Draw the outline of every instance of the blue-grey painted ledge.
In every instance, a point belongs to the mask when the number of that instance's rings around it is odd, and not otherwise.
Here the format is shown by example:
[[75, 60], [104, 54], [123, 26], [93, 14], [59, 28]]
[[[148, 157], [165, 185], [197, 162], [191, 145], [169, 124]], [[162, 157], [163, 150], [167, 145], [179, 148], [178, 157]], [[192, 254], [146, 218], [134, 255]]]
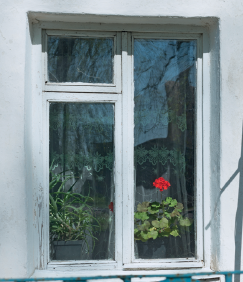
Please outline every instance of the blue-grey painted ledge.
[[158, 277], [162, 278], [161, 281], [166, 282], [189, 282], [193, 281], [194, 282], [201, 281], [196, 279], [196, 276], [207, 276], [224, 275], [225, 277], [225, 282], [232, 282], [232, 276], [236, 274], [243, 274], [243, 271], [231, 271], [227, 272], [221, 272], [199, 273], [178, 274], [164, 275], [160, 274], [152, 275], [113, 275], [103, 276], [81, 277], [68, 277], [62, 278], [58, 277], [54, 278], [24, 278], [18, 279], [14, 278], [10, 279], [0, 279], [0, 282], [7, 281], [23, 282], [26, 281], [58, 281], [62, 280], [63, 282], [68, 281], [66, 282], [75, 281], [99, 280], [102, 279], [117, 279], [117, 278], [122, 280], [125, 282], [131, 282], [132, 277], [133, 278], [154, 278]]

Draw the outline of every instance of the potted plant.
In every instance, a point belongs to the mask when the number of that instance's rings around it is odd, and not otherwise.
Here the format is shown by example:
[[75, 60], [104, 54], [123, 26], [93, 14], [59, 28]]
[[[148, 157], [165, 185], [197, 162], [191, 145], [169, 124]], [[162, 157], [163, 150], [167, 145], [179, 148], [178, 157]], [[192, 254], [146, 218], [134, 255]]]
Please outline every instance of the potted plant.
[[64, 181], [62, 178], [62, 173], [56, 174], [53, 172], [51, 167], [50, 171], [51, 179], [49, 186], [50, 190], [49, 197], [49, 208], [50, 230], [51, 254], [52, 259], [61, 260], [89, 259], [91, 251], [94, 246], [96, 238], [93, 234], [98, 231], [100, 226], [98, 221], [92, 216], [93, 212], [90, 204], [94, 201], [91, 197], [72, 192], [72, 190], [76, 182], [70, 187], [68, 191], [64, 191], [65, 184], [73, 175], [65, 176]]
[[[154, 239], [164, 237], [174, 236], [175, 237], [180, 236], [180, 231], [179, 227], [187, 227], [191, 225], [192, 221], [188, 218], [182, 216], [183, 204], [178, 202], [170, 197], [168, 197], [164, 200], [162, 200], [162, 193], [161, 196], [161, 202], [145, 202], [137, 204], [137, 210], [134, 215], [135, 228], [134, 229], [134, 236], [135, 240], [141, 240], [143, 243], [150, 239]], [[160, 177], [153, 182], [153, 186], [160, 189], [160, 192], [167, 189], [171, 186], [169, 182], [164, 179], [165, 178]]]

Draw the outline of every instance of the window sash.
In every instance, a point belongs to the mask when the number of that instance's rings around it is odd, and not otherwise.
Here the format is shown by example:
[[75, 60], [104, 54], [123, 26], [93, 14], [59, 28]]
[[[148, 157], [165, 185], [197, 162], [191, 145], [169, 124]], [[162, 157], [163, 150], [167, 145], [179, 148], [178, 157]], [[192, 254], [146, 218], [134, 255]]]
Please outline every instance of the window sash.
[[[71, 97], [69, 93], [62, 93], [62, 97], [56, 95], [56, 93], [50, 92], [46, 92], [46, 93], [43, 103], [45, 104], [46, 114], [45, 113], [46, 119], [45, 123], [48, 130], [49, 126], [49, 106], [51, 102], [59, 102], [92, 103], [111, 103], [115, 105], [114, 114], [114, 145], [115, 161], [114, 172], [115, 194], [115, 221], [116, 219], [115, 228], [115, 261], [101, 260], [83, 260], [77, 261], [80, 263], [86, 263], [97, 264], [98, 261], [103, 265], [108, 265], [118, 267], [119, 263], [121, 260], [119, 256], [122, 251], [122, 208], [121, 210], [122, 202], [122, 194], [121, 163], [117, 160], [121, 159], [121, 142], [118, 142], [121, 138], [122, 133], [120, 123], [121, 125], [121, 95], [101, 94], [97, 94], [93, 93], [80, 95], [80, 94], [73, 93]], [[45, 161], [47, 169], [49, 166], [49, 133], [47, 130], [45, 141], [46, 152], [48, 152], [45, 157], [46, 159]], [[49, 253], [49, 243], [48, 246], [48, 265], [52, 266], [60, 263], [56, 261], [50, 261]], [[45, 182], [47, 187], [49, 187], [49, 176], [47, 172]], [[49, 203], [49, 193], [46, 193], [46, 202]], [[69, 260], [67, 264], [73, 264], [78, 262]], [[49, 237], [49, 222], [48, 224], [48, 239]], [[48, 217], [49, 215], [49, 208], [48, 210]]]
[[[160, 266], [169, 262], [185, 262], [190, 261], [196, 263], [203, 260], [202, 227], [203, 218], [202, 201], [202, 108], [202, 56], [201, 52], [202, 40], [201, 36], [196, 34], [184, 35], [175, 34], [149, 33], [123, 33], [122, 40], [122, 51], [127, 50], [127, 54], [131, 54], [131, 56], [128, 55], [122, 66], [123, 86], [123, 103], [128, 106], [123, 109], [123, 159], [127, 161], [123, 165], [123, 174], [127, 175], [127, 179], [123, 179], [123, 207], [124, 211], [123, 215], [125, 223], [123, 227], [123, 245], [131, 246], [123, 255], [124, 267], [130, 269], [135, 267], [152, 268], [157, 262]], [[197, 71], [197, 85], [195, 111], [195, 128], [196, 135], [195, 154], [196, 158], [195, 179], [195, 188], [196, 226], [195, 243], [196, 247], [195, 252], [195, 258], [167, 259], [153, 259], [149, 260], [143, 259], [135, 259], [134, 252], [134, 195], [133, 191], [134, 179], [134, 136], [133, 130], [134, 128], [134, 101], [133, 68], [133, 54], [134, 38], [159, 39], [193, 39], [197, 40], [197, 61], [196, 65]], [[128, 212], [126, 212], [127, 207], [129, 207]]]
[[[43, 83], [43, 87], [44, 91], [53, 91], [76, 92], [84, 92], [108, 93], [121, 93], [121, 32], [112, 32], [72, 31], [48, 30], [43, 30], [42, 40], [43, 42], [43, 64], [44, 70]], [[63, 82], [57, 83], [48, 81], [48, 66], [47, 43], [47, 37], [49, 36], [67, 37], [74, 38], [113, 38], [114, 42], [114, 52], [113, 79], [113, 83], [109, 84], [103, 83], [97, 83], [75, 82]]]

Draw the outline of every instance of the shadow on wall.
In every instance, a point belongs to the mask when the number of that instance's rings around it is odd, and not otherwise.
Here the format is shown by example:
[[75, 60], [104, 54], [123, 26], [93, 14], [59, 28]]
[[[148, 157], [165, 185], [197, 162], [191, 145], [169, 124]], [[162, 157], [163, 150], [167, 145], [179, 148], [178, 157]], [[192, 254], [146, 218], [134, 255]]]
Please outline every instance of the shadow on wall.
[[[241, 259], [242, 239], [243, 217], [243, 125], [242, 128], [242, 132], [241, 151], [241, 155], [238, 163], [238, 167], [236, 170], [225, 184], [221, 189], [215, 205], [213, 216], [216, 213], [220, 199], [220, 198], [222, 194], [231, 183], [238, 174], [239, 172], [239, 189], [237, 207], [235, 221], [235, 255], [234, 266], [234, 270], [241, 270]], [[235, 275], [234, 280], [234, 282], [240, 282], [240, 275]], [[210, 221], [207, 225], [206, 230], [210, 227], [210, 226], [212, 222], [212, 217]]]
[[[236, 213], [235, 222], [235, 258], [234, 269], [236, 270], [240, 270], [241, 268], [241, 259], [242, 239], [242, 235], [243, 207], [243, 158], [243, 129], [242, 131], [242, 135], [241, 152], [241, 156], [239, 160], [238, 167], [235, 173], [237, 172], [238, 173], [239, 171], [239, 187], [238, 200]], [[234, 279], [235, 282], [239, 282], [240, 280], [240, 275], [236, 275]]]

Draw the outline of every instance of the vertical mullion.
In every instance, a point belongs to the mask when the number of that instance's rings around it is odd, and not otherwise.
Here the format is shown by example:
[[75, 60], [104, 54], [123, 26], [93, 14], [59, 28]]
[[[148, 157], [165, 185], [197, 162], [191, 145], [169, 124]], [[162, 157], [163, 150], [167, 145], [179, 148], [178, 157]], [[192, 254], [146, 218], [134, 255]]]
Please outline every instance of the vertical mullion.
[[121, 91], [121, 32], [117, 32], [117, 34], [115, 38], [115, 42], [114, 59], [114, 82], [113, 82], [116, 86], [116, 92], [120, 93]]
[[131, 118], [131, 124], [132, 128], [131, 137], [132, 143], [131, 141], [132, 163], [132, 167], [131, 174], [132, 172], [131, 179], [131, 191], [130, 189], [131, 197], [131, 211], [132, 221], [131, 230], [132, 246], [131, 259], [133, 262], [135, 258], [134, 251], [135, 248], [134, 243], [135, 243], [134, 238], [134, 209], [135, 197], [134, 193], [135, 189], [134, 189], [136, 184], [135, 173], [134, 152], [134, 130], [135, 126], [134, 119], [134, 110], [135, 106], [134, 97], [134, 56], [133, 52], [134, 48], [134, 38], [132, 32], [128, 33], [128, 54], [130, 54], [129, 64], [128, 69], [129, 67], [129, 72], [130, 86], [129, 90], [131, 107], [130, 106]]
[[[213, 204], [212, 199], [212, 194], [210, 190], [214, 188], [211, 185], [211, 174], [212, 176], [211, 168], [211, 143], [210, 141], [211, 137], [210, 133], [211, 127], [211, 115], [210, 117], [211, 109], [211, 95], [216, 95], [212, 91], [210, 83], [210, 61], [209, 42], [209, 36], [207, 32], [205, 32], [200, 42], [201, 50], [201, 88], [202, 98], [201, 114], [202, 120], [201, 124], [202, 130], [202, 172], [202, 182], [203, 192], [202, 207], [204, 207], [203, 214], [203, 226], [201, 227], [202, 245], [201, 255], [206, 267], [209, 267], [211, 262], [210, 252], [212, 251], [210, 244], [211, 240], [212, 216], [210, 209], [206, 208]], [[208, 229], [207, 225], [211, 222], [211, 225]]]
[[[43, 181], [44, 187], [47, 187], [47, 189], [44, 189], [43, 206], [44, 216], [43, 220], [44, 228], [44, 251], [44, 260], [42, 268], [46, 270], [47, 264], [50, 260], [50, 251], [49, 246], [50, 248], [49, 233], [49, 101], [47, 100], [44, 91], [43, 94], [42, 101], [42, 105], [43, 113], [42, 111], [43, 118], [43, 122], [42, 126], [43, 132], [43, 171]], [[44, 90], [45, 82], [49, 80], [48, 77], [48, 53], [47, 45], [48, 37], [45, 29], [42, 32], [43, 47], [42, 52], [43, 52], [42, 63], [43, 72], [42, 85]]]
[[48, 75], [48, 53], [47, 55], [48, 50], [47, 45], [48, 37], [46, 33], [46, 30], [43, 30], [42, 33], [42, 63], [43, 75], [42, 82], [43, 88], [44, 90], [45, 82], [49, 80]]
[[[36, 256], [35, 262], [38, 269], [45, 269], [48, 261], [48, 220], [49, 220], [46, 209], [49, 201], [48, 194], [49, 189], [45, 187], [46, 182], [45, 151], [46, 148], [43, 145], [43, 140], [45, 140], [46, 133], [45, 122], [46, 117], [45, 114], [45, 105], [43, 102], [43, 98], [41, 88], [43, 82], [44, 66], [44, 56], [46, 56], [45, 49], [45, 37], [39, 25], [33, 25], [33, 39], [32, 52], [33, 58], [31, 65], [33, 70], [32, 83], [32, 101], [30, 101], [32, 110], [32, 119], [31, 124], [34, 129], [31, 134], [31, 154], [33, 162], [33, 180], [32, 184], [34, 188], [34, 196], [36, 200], [34, 207], [36, 230], [34, 236], [34, 241]], [[42, 47], [42, 40], [44, 45]]]
[[196, 206], [195, 208], [196, 212], [196, 235], [195, 237], [196, 251], [195, 255], [198, 260], [203, 260], [203, 196], [202, 192], [203, 182], [203, 149], [202, 151], [203, 134], [202, 108], [203, 97], [202, 96], [202, 40], [200, 37], [197, 41], [197, 82], [196, 109], [196, 125], [195, 123], [196, 131], [195, 129], [196, 135], [196, 189], [195, 193], [196, 197], [196, 202], [195, 200]]
[[118, 269], [122, 269], [122, 257], [123, 253], [122, 246], [122, 237], [123, 239], [122, 232], [122, 218], [123, 214], [122, 199], [123, 190], [122, 192], [123, 185], [122, 178], [122, 130], [121, 126], [122, 122], [121, 97], [121, 95], [118, 95], [118, 100], [115, 104], [115, 143], [114, 141], [115, 147], [115, 182], [114, 180], [115, 186], [115, 260], [117, 261], [117, 265]]
[[134, 143], [133, 138], [134, 134], [133, 133], [134, 126], [133, 115], [134, 104], [133, 104], [132, 81], [132, 65], [131, 42], [131, 34], [126, 32], [122, 32], [122, 92], [123, 126], [123, 263], [132, 263], [133, 245], [133, 185], [134, 187], [133, 178], [133, 154], [133, 147]]
[[48, 100], [45, 97], [45, 95], [43, 95], [43, 133], [44, 131], [43, 144], [44, 149], [43, 152], [43, 158], [44, 166], [45, 168], [43, 172], [44, 180], [45, 187], [48, 187], [48, 189], [45, 189], [44, 194], [44, 199], [45, 209], [46, 216], [44, 217], [46, 229], [45, 232], [46, 244], [45, 248], [46, 252], [45, 257], [46, 261], [46, 265], [50, 260], [50, 251], [49, 246], [50, 248], [49, 233], [49, 168], [50, 164], [49, 159], [49, 149], [50, 151], [49, 144], [49, 121], [49, 108], [50, 104]]

